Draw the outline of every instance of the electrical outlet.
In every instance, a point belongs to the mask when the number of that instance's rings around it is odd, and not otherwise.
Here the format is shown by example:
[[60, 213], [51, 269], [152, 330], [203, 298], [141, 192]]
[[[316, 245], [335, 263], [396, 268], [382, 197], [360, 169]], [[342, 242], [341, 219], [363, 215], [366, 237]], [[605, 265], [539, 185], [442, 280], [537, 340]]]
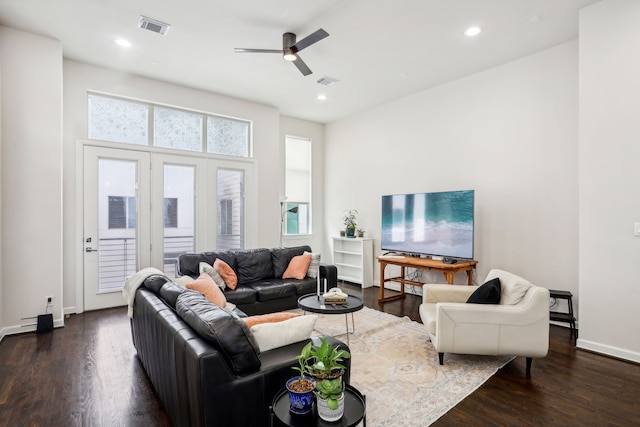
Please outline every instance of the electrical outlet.
[[52, 299], [53, 297], [52, 296], [48, 296], [46, 297], [47, 301], [47, 305], [51, 305], [52, 303]]

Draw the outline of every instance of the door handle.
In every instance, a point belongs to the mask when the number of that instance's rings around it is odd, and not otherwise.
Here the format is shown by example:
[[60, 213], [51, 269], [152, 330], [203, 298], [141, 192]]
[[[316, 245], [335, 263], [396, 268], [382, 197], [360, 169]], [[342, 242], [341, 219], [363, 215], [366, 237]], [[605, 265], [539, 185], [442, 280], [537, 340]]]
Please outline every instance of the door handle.
[[88, 247], [84, 250], [88, 253], [91, 252], [96, 252], [99, 250], [95, 249], [90, 248], [92, 247]]

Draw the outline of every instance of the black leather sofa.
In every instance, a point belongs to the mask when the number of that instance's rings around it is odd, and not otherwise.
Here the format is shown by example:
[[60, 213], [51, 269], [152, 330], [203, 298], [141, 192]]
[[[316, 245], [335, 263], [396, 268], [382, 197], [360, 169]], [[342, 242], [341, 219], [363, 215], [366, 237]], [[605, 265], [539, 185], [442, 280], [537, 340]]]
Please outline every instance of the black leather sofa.
[[[308, 245], [289, 248], [253, 249], [212, 252], [190, 253], [180, 255], [177, 262], [177, 275], [182, 276], [186, 275], [196, 279], [199, 275], [199, 262], [205, 262], [211, 266], [218, 257], [226, 263], [234, 270], [238, 278], [238, 285], [235, 291], [227, 288], [224, 292], [226, 299], [248, 315], [262, 314], [297, 308], [297, 299], [303, 295], [316, 292], [318, 279], [306, 277], [300, 280], [294, 279], [281, 279], [282, 275], [293, 257], [312, 250]], [[321, 281], [326, 281], [327, 289], [337, 286], [337, 271], [336, 266], [321, 264], [319, 270]]]
[[[171, 282], [164, 276], [150, 276], [136, 292], [131, 323], [133, 342], [140, 360], [158, 396], [162, 402], [174, 426], [269, 426], [269, 407], [275, 395], [295, 373], [291, 368], [297, 365], [296, 357], [308, 340], [263, 352], [259, 351], [250, 330], [236, 314], [213, 305], [200, 293], [186, 289]], [[331, 337], [324, 337], [332, 343], [348, 350], [345, 344]], [[346, 360], [347, 370], [343, 378], [348, 384], [350, 379], [350, 360]]]

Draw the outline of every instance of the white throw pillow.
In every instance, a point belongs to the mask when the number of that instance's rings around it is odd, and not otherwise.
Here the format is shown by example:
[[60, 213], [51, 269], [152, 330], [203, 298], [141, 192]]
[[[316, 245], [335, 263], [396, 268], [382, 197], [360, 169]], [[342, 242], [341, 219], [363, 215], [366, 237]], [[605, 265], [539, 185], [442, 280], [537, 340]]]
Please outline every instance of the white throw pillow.
[[494, 269], [488, 273], [485, 282], [497, 277], [500, 279], [501, 287], [501, 292], [500, 305], [513, 305], [519, 303], [529, 289], [532, 285], [530, 282], [523, 278], [514, 274], [502, 270]]
[[311, 255], [311, 262], [309, 266], [307, 271], [306, 276], [312, 278], [317, 278], [317, 276], [319, 272], [319, 266], [321, 259], [321, 254], [319, 253], [313, 253], [306, 251], [302, 254], [304, 255], [308, 255], [307, 254]]
[[215, 269], [214, 267], [204, 262], [199, 262], [199, 272], [208, 274], [219, 287], [224, 290], [226, 286], [224, 279], [220, 275]]
[[310, 337], [318, 317], [317, 315], [302, 315], [279, 322], [263, 323], [252, 326], [251, 330], [257, 342], [261, 352], [288, 345], [297, 342], [305, 340]]

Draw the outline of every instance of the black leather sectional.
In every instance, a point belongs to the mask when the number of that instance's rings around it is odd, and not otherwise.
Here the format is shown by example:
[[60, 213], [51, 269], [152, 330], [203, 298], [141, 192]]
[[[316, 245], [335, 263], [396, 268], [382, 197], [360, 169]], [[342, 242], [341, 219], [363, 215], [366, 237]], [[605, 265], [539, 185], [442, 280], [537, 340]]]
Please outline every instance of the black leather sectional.
[[[311, 251], [310, 246], [300, 246], [290, 248], [254, 249], [212, 252], [190, 253], [179, 256], [177, 266], [177, 275], [186, 275], [195, 278], [199, 276], [199, 262], [205, 262], [212, 266], [218, 257], [228, 264], [234, 271], [238, 278], [238, 285], [235, 290], [225, 289], [224, 293], [227, 301], [232, 303], [248, 315], [261, 314], [297, 308], [297, 300], [300, 296], [310, 293], [315, 293], [317, 288], [317, 279], [306, 277], [300, 280], [294, 279], [281, 279], [282, 275], [293, 257]], [[322, 281], [326, 280], [327, 289], [337, 286], [337, 270], [335, 266], [321, 264], [319, 272]]]
[[[163, 276], [151, 276], [137, 289], [131, 323], [133, 342], [142, 365], [174, 426], [269, 426], [269, 407], [275, 395], [295, 373], [292, 367], [297, 365], [296, 357], [308, 340], [263, 352], [260, 352], [250, 330], [237, 314], [215, 306], [201, 294], [170, 282]], [[345, 344], [333, 338], [324, 337], [332, 343], [348, 350]], [[349, 383], [350, 373], [348, 368], [343, 380]]]
[[[179, 260], [179, 270], [182, 275], [198, 276], [199, 261], [204, 261], [212, 265], [216, 257], [220, 257], [232, 267], [238, 276], [239, 284], [235, 291], [227, 290], [224, 295], [238, 308], [232, 313], [211, 303], [201, 294], [173, 283], [164, 275], [149, 276], [136, 291], [131, 322], [133, 342], [140, 361], [174, 426], [253, 426], [269, 426], [269, 407], [275, 395], [296, 372], [291, 368], [298, 365], [296, 357], [308, 340], [261, 352], [250, 330], [240, 318], [249, 314], [263, 314], [297, 307], [297, 297], [316, 291], [316, 279], [279, 279], [292, 257], [311, 250], [307, 245], [295, 248], [259, 249], [228, 252], [212, 252], [182, 255]], [[323, 266], [320, 273], [335, 287], [335, 267]], [[330, 342], [348, 350], [345, 344], [331, 337], [323, 337]], [[350, 379], [350, 359], [346, 361], [347, 370], [343, 378], [348, 384]]]

